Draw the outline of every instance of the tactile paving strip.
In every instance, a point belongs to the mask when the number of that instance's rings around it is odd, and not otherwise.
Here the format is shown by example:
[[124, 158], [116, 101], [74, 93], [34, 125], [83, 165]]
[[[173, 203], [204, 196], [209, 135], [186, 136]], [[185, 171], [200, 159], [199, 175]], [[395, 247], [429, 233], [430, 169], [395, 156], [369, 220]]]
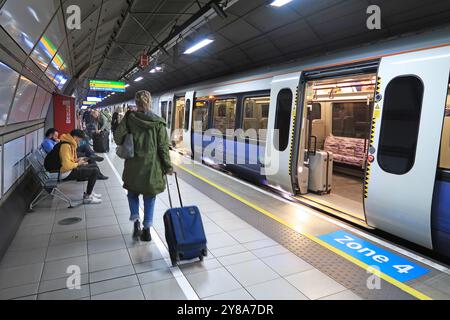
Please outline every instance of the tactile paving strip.
[[207, 196], [213, 199], [233, 213], [266, 235], [282, 245], [302, 259], [350, 290], [362, 298], [372, 300], [404, 300], [415, 299], [414, 297], [380, 278], [380, 289], [369, 289], [367, 285], [368, 278], [373, 275], [342, 257], [293, 230], [249, 207], [232, 197], [228, 195], [185, 172], [178, 170], [179, 174], [182, 179], [194, 186]]

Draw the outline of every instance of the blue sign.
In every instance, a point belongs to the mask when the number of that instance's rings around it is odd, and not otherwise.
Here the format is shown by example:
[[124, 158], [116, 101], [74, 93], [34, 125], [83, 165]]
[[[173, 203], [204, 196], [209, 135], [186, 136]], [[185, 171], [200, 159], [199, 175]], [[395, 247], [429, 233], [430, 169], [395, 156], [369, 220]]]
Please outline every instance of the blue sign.
[[429, 270], [425, 268], [391, 252], [376, 246], [370, 242], [359, 238], [342, 230], [318, 237], [325, 242], [355, 258], [368, 265], [376, 268], [383, 273], [401, 282], [405, 282], [427, 274]]

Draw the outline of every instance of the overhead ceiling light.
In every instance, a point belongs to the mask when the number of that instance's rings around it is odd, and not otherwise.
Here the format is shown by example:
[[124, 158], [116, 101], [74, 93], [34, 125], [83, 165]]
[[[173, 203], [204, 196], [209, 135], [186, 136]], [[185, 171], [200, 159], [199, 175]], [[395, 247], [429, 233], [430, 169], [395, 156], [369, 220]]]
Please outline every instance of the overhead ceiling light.
[[130, 85], [129, 84], [125, 84], [125, 88], [129, 87]]
[[185, 51], [184, 54], [190, 54], [208, 45], [214, 41], [215, 40], [210, 39], [206, 38], [208, 39], [205, 39], [192, 46]]
[[135, 82], [139, 82], [139, 81], [143, 80], [143, 77], [139, 76], [141, 77], [139, 77], [134, 80]]
[[100, 102], [101, 102], [102, 99], [98, 97], [87, 97], [87, 101]]
[[286, 4], [291, 2], [293, 0], [275, 0], [269, 5], [276, 7], [280, 7], [285, 5]]
[[149, 72], [153, 74], [153, 73], [160, 72], [161, 72], [163, 68], [160, 66], [156, 66], [149, 71]]

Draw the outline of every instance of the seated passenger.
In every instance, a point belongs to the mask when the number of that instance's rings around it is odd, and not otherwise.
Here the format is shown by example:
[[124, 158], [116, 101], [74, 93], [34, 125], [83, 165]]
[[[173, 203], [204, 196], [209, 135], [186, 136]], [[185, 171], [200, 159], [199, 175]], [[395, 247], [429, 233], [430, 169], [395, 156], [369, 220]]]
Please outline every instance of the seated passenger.
[[72, 180], [81, 180], [86, 179], [88, 180], [87, 189], [83, 196], [83, 204], [96, 204], [101, 203], [101, 195], [93, 192], [94, 187], [98, 176], [100, 173], [98, 166], [95, 164], [89, 164], [85, 158], [77, 158], [76, 150], [78, 144], [81, 140], [85, 139], [85, 135], [83, 131], [78, 129], [74, 129], [68, 134], [63, 134], [61, 137], [61, 143], [59, 153], [61, 164], [61, 176], [65, 181]]
[[[44, 151], [48, 154], [53, 148], [56, 144], [60, 142], [59, 138], [58, 140], [59, 132], [55, 128], [51, 128], [46, 131], [45, 138], [41, 145]], [[91, 148], [86, 140], [82, 140], [77, 149], [77, 157], [87, 157], [91, 160], [100, 162], [105, 159], [95, 154], [95, 153]]]

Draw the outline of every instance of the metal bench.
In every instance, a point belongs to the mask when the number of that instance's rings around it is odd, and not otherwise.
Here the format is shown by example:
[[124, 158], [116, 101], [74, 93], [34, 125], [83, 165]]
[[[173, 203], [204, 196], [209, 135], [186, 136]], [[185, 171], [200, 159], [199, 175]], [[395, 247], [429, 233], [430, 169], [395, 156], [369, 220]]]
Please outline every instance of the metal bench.
[[29, 207], [30, 211], [40, 202], [45, 199], [49, 197], [56, 197], [69, 204], [69, 208], [73, 208], [73, 201], [64, 193], [58, 188], [59, 177], [59, 173], [51, 173], [45, 170], [43, 163], [43, 159], [42, 154], [39, 150], [37, 150], [27, 156], [27, 159], [31, 166], [32, 170], [40, 185], [42, 189], [38, 195], [34, 198]]

